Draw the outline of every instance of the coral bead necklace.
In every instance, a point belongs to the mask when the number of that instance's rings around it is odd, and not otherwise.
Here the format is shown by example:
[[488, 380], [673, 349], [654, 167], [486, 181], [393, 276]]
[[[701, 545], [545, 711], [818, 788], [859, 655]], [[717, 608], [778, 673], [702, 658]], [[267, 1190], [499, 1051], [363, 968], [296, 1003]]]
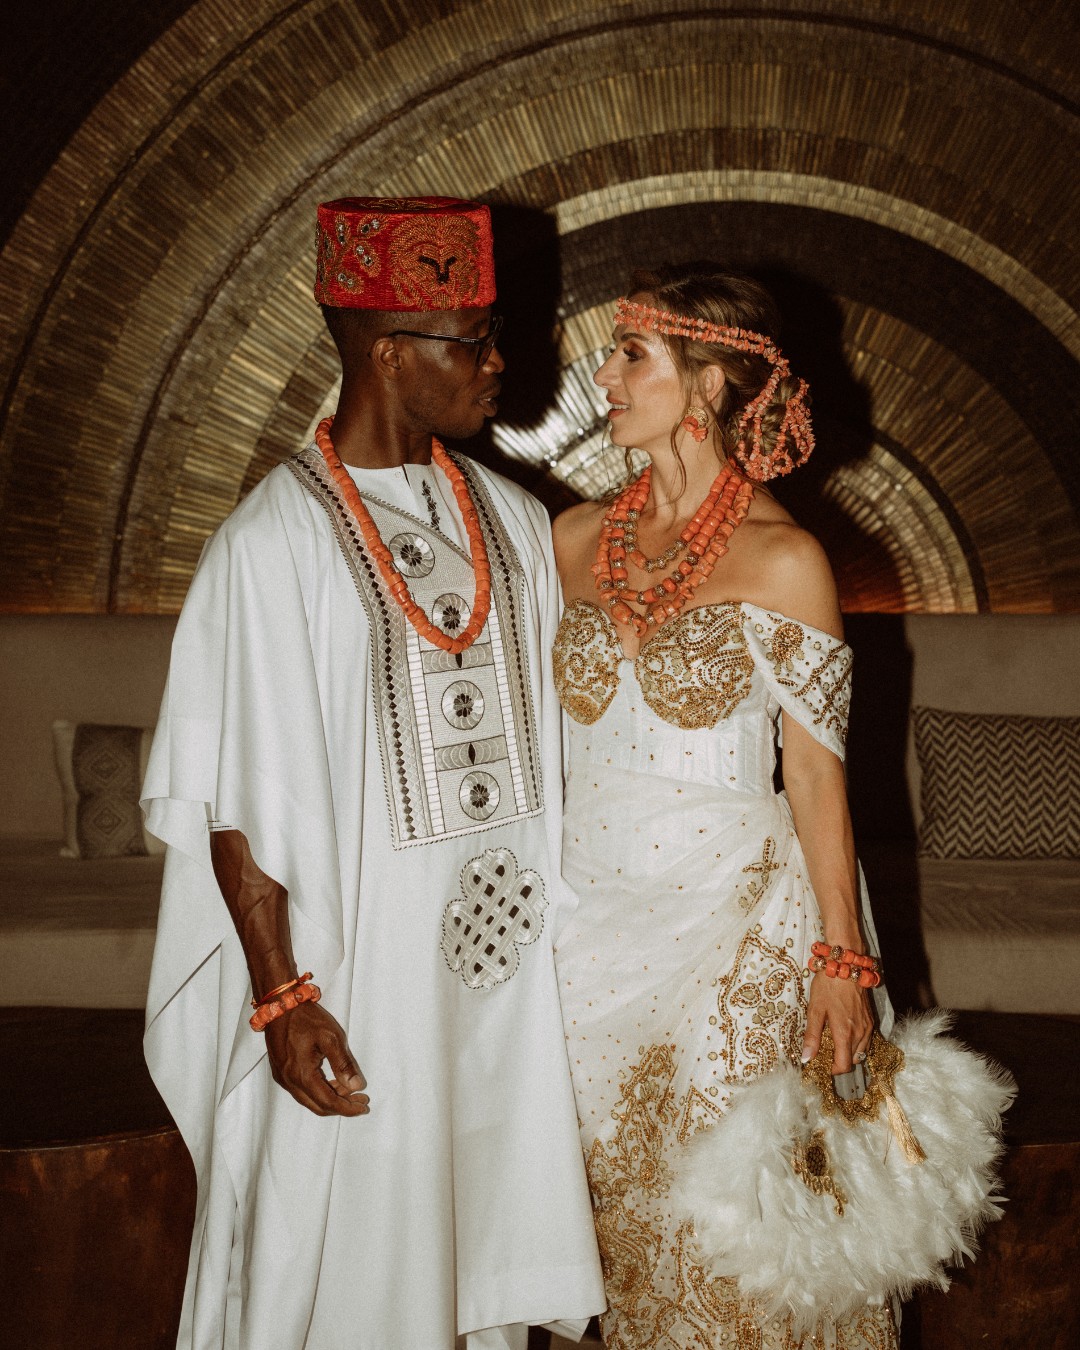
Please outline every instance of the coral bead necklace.
[[[727, 552], [730, 536], [747, 515], [755, 487], [725, 463], [698, 510], [674, 543], [657, 559], [648, 559], [637, 546], [637, 523], [650, 494], [651, 465], [616, 498], [602, 523], [593, 573], [598, 594], [608, 604], [613, 620], [644, 637], [652, 623], [658, 626], [679, 612], [697, 589], [708, 579], [720, 558]], [[653, 571], [669, 562], [685, 546], [686, 552], [674, 572], [652, 587], [634, 592], [628, 590], [627, 559], [642, 571]], [[645, 615], [636, 612], [627, 601], [631, 598], [646, 609]]]
[[449, 480], [466, 528], [475, 580], [475, 596], [469, 622], [459, 635], [453, 636], [440, 629], [413, 599], [404, 577], [395, 565], [393, 556], [383, 543], [377, 527], [365, 505], [355, 483], [334, 449], [329, 432], [334, 418], [328, 417], [319, 423], [315, 432], [315, 441], [360, 530], [368, 550], [375, 561], [390, 593], [416, 631], [430, 643], [453, 655], [458, 655], [472, 645], [483, 629], [488, 617], [491, 601], [491, 571], [485, 543], [478, 516], [463, 475], [437, 438], [432, 437], [432, 460]]

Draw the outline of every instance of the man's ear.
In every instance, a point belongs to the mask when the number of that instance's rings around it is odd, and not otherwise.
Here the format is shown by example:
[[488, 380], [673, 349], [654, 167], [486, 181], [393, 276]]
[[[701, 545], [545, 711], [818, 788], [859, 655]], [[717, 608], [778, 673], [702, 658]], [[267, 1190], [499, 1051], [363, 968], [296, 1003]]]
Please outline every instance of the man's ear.
[[701, 376], [701, 381], [707, 401], [711, 404], [718, 398], [726, 382], [726, 378], [722, 367], [717, 364], [710, 364], [703, 369]]
[[369, 357], [379, 375], [387, 380], [398, 380], [404, 372], [403, 358], [404, 349], [398, 347], [392, 337], [383, 335], [377, 338], [370, 348]]

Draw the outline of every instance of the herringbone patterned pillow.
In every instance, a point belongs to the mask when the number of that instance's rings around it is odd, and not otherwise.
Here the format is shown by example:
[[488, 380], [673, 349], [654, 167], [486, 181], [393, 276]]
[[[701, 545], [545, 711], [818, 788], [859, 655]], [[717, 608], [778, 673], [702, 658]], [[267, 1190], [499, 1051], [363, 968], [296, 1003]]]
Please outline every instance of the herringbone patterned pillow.
[[920, 828], [919, 853], [929, 858], [977, 858], [1032, 859], [1080, 857], [1080, 718], [960, 713], [920, 707], [913, 709], [916, 750], [921, 772], [922, 823]]

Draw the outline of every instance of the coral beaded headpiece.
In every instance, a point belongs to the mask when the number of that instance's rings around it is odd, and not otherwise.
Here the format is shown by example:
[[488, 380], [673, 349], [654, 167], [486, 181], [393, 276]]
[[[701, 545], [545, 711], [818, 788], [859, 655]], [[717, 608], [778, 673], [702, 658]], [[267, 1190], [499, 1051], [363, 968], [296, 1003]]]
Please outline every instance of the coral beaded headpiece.
[[414, 198], [346, 198], [320, 204], [317, 211], [317, 272], [314, 299], [326, 306], [412, 312], [487, 307], [495, 300], [495, 280], [490, 212], [484, 204], [445, 197]]
[[815, 446], [807, 400], [808, 384], [800, 378], [797, 392], [787, 400], [784, 415], [773, 446], [767, 453], [763, 448], [762, 415], [775, 396], [780, 381], [790, 375], [790, 364], [770, 337], [749, 330], [723, 326], [622, 298], [618, 300], [614, 321], [616, 325], [633, 326], [671, 336], [679, 336], [703, 343], [720, 345], [761, 356], [773, 367], [765, 386], [746, 406], [740, 415], [735, 456], [747, 477], [759, 482], [789, 473], [806, 461]]

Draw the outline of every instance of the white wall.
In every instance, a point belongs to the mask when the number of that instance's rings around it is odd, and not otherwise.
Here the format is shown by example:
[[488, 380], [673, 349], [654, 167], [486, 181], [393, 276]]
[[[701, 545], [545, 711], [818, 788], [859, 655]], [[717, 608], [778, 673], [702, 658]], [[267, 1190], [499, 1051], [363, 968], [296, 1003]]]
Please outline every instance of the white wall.
[[51, 724], [54, 719], [140, 726], [154, 726], [165, 681], [175, 618], [154, 616], [0, 615], [0, 741], [4, 764], [0, 777], [0, 834], [59, 839], [62, 834], [61, 800], [52, 758]]
[[[0, 834], [60, 838], [62, 830], [61, 802], [52, 760], [51, 723], [54, 719], [148, 726], [156, 722], [175, 619], [169, 616], [0, 616], [0, 744], [3, 748], [3, 769], [0, 773]], [[995, 615], [871, 616], [895, 636], [891, 646], [908, 666], [893, 690], [882, 688], [881, 698], [900, 697], [918, 704], [968, 711], [1080, 715], [1080, 616]], [[863, 651], [854, 671], [870, 674], [855, 615], [851, 625], [856, 651]], [[917, 814], [917, 767], [909, 744], [907, 774]], [[891, 624], [902, 626], [903, 642]]]
[[911, 703], [963, 712], [997, 712], [1038, 716], [1080, 715], [1080, 615], [1035, 615], [985, 614], [977, 615], [907, 615], [904, 619], [905, 636], [913, 656]]

